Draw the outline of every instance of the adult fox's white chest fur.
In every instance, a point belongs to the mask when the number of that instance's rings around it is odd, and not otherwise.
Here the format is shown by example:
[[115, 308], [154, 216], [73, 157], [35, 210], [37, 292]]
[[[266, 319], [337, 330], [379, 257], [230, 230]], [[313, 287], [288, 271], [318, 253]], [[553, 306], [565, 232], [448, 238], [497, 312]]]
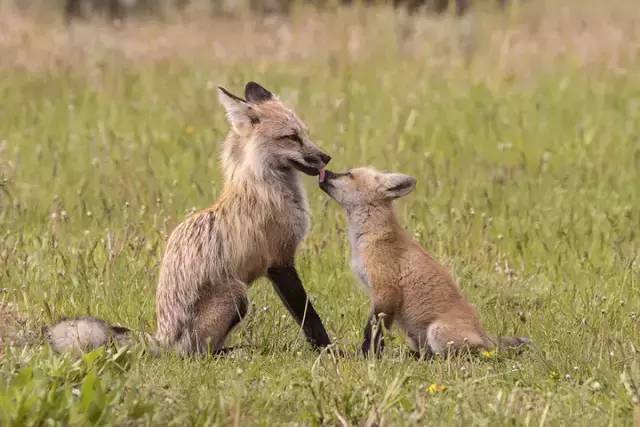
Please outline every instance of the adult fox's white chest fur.
[[[373, 342], [375, 354], [381, 352], [383, 347], [382, 332], [372, 333], [372, 326], [381, 316], [386, 329], [395, 321], [403, 329], [413, 350], [419, 354], [447, 354], [453, 351], [487, 349], [495, 346], [494, 341], [487, 336], [472, 305], [468, 303], [451, 274], [426, 251], [399, 225], [392, 207], [392, 201], [409, 193], [415, 187], [415, 179], [405, 175], [379, 172], [371, 168], [358, 168], [345, 173], [337, 174], [327, 171], [319, 186], [346, 210], [352, 257], [352, 268], [369, 292], [372, 303], [372, 312], [365, 328], [365, 337], [362, 350], [367, 355]], [[529, 342], [524, 338], [502, 338], [497, 339], [500, 346], [517, 346]]]
[[221, 196], [212, 206], [189, 217], [175, 228], [168, 240], [161, 266], [156, 296], [157, 331], [155, 337], [161, 346], [186, 354], [220, 351], [229, 332], [246, 315], [248, 307], [247, 289], [252, 282], [262, 276], [268, 276], [287, 308], [302, 327], [310, 343], [317, 347], [329, 345], [329, 338], [316, 311], [309, 301], [294, 266], [295, 252], [309, 229], [310, 217], [305, 193], [299, 181], [299, 171], [313, 176], [321, 174], [331, 158], [310, 141], [306, 127], [296, 114], [260, 85], [250, 81], [245, 87], [245, 100], [219, 87], [219, 98], [232, 128], [224, 144], [222, 158], [225, 181]]

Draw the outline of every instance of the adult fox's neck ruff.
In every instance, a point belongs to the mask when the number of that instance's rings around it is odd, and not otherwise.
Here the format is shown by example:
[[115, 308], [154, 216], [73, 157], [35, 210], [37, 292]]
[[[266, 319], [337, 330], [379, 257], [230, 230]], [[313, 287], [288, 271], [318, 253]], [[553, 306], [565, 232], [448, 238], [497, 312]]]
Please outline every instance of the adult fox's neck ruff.
[[250, 284], [261, 276], [268, 276], [285, 305], [303, 329], [308, 340], [314, 347], [325, 347], [331, 342], [318, 315], [308, 299], [294, 265], [295, 251], [309, 229], [310, 216], [305, 193], [299, 181], [298, 172], [313, 175], [323, 174], [330, 157], [313, 144], [304, 123], [272, 93], [256, 83], [250, 82], [246, 85], [244, 100], [219, 87], [219, 98], [232, 128], [224, 143], [222, 158], [225, 181], [221, 196], [212, 206], [193, 215], [177, 226], [169, 238], [162, 262], [156, 296], [157, 329], [156, 338], [161, 346], [186, 354], [220, 351], [228, 334], [246, 315], [248, 307], [247, 291]]

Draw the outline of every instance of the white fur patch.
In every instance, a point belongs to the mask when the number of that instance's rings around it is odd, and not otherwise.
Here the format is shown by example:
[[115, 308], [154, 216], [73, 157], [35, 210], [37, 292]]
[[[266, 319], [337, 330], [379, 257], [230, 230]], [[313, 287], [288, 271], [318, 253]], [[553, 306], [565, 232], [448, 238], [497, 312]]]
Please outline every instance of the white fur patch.
[[356, 275], [367, 292], [371, 291], [371, 286], [366, 270], [365, 265], [360, 256], [358, 244], [357, 237], [354, 231], [353, 232], [351, 226], [348, 231], [349, 238], [351, 245], [352, 254], [351, 261], [351, 268], [355, 275]]

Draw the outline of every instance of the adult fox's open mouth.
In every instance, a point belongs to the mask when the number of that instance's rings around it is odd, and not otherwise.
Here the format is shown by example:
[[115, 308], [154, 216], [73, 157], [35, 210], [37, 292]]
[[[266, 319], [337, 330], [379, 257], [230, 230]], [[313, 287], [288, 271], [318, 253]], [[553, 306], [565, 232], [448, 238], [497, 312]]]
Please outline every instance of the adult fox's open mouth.
[[320, 175], [321, 179], [325, 178], [324, 177], [324, 167], [320, 167], [320, 168], [309, 166], [294, 160], [290, 160], [293, 167], [302, 172], [308, 175], [312, 176], [316, 176]]

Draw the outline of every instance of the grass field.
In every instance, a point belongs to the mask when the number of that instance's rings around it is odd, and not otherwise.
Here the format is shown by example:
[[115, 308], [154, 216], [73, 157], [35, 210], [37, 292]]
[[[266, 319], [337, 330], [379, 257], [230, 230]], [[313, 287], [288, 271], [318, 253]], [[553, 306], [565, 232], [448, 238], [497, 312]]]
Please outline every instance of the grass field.
[[[640, 11], [632, 1], [574, 0], [561, 7], [535, 0], [504, 15], [481, 6], [466, 20], [402, 17], [387, 9], [296, 10], [290, 19], [204, 18], [196, 11], [182, 20], [132, 21], [117, 29], [95, 22], [80, 23], [68, 31], [59, 19], [16, 10], [0, 1], [0, 289], [0, 425], [557, 425], [640, 425], [640, 53]], [[154, 330], [154, 297], [158, 268], [167, 234], [191, 211], [212, 204], [222, 185], [217, 153], [228, 128], [213, 89], [219, 83], [238, 93], [250, 78], [262, 83], [295, 107], [307, 123], [316, 142], [333, 156], [332, 170], [367, 164], [416, 176], [417, 190], [398, 204], [398, 213], [415, 236], [452, 270], [490, 332], [531, 336], [536, 346], [523, 354], [417, 362], [407, 356], [402, 336], [396, 330], [382, 360], [363, 360], [357, 353], [369, 304], [351, 273], [342, 211], [317, 189], [314, 179], [305, 178], [314, 222], [297, 260], [303, 280], [332, 337], [348, 353], [345, 358], [313, 353], [266, 281], [253, 284], [251, 313], [228, 343], [247, 345], [228, 357], [185, 360], [169, 355], [152, 358], [137, 351], [97, 350], [79, 359], [54, 355], [42, 341], [40, 327], [63, 316], [91, 315], [150, 332]]]

